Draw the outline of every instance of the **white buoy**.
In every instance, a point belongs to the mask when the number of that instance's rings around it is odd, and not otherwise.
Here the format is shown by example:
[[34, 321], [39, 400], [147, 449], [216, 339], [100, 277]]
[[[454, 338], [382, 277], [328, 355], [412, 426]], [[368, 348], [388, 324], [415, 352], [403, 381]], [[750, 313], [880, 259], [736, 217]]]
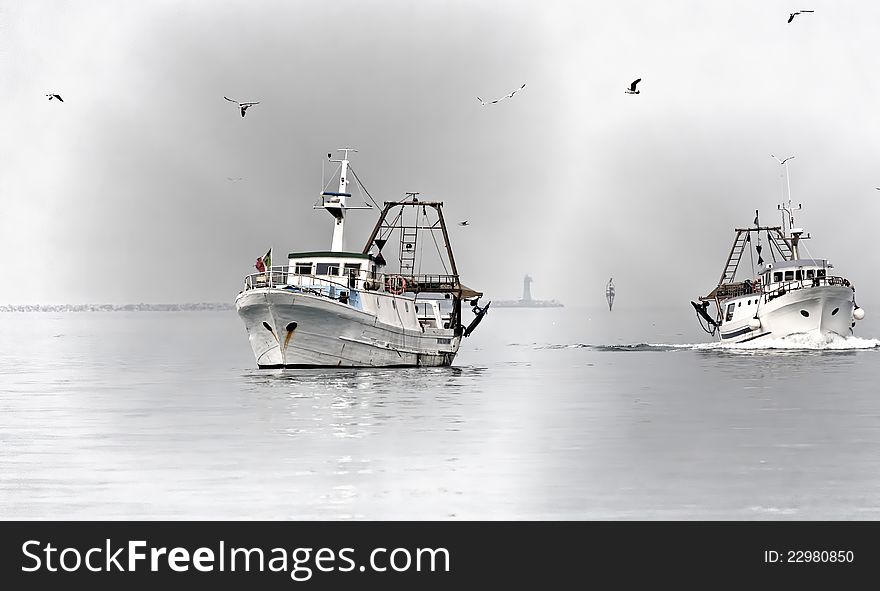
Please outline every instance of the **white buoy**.
[[858, 307], [853, 310], [853, 318], [856, 320], [860, 320], [864, 319], [865, 315], [865, 312], [863, 308], [859, 307]]
[[749, 319], [749, 328], [753, 330], [758, 330], [761, 326], [761, 321], [756, 317]]

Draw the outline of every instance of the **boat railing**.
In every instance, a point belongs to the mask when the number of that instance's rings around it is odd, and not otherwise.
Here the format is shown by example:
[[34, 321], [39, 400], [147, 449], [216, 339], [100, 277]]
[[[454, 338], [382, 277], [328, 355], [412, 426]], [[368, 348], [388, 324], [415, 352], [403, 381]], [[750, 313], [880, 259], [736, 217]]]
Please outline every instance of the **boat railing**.
[[703, 300], [716, 300], [721, 301], [733, 298], [752, 294], [764, 296], [766, 302], [785, 294], [789, 291], [807, 288], [825, 286], [839, 286], [850, 287], [849, 279], [837, 276], [827, 276], [796, 280], [775, 284], [773, 289], [767, 289], [759, 283], [746, 282], [724, 283], [719, 285], [707, 296], [699, 298]]
[[745, 283], [740, 282], [738, 283], [731, 283], [721, 284], [714, 290], [710, 296], [712, 299], [717, 298], [723, 300], [744, 295], [751, 293]]
[[[404, 280], [406, 284], [405, 291], [414, 293], [427, 292], [434, 292], [438, 293], [451, 292], [458, 290], [460, 286], [457, 275], [435, 274], [420, 274], [418, 275], [396, 275]], [[390, 276], [395, 276], [395, 274], [387, 274]]]
[[790, 291], [815, 287], [828, 286], [834, 286], [851, 287], [850, 281], [844, 277], [836, 276], [827, 276], [823, 277], [819, 277], [790, 281], [779, 284], [773, 289], [764, 291], [763, 294], [766, 301], [770, 301], [785, 294]]
[[439, 274], [421, 274], [373, 273], [369, 271], [349, 272], [339, 276], [339, 280], [329, 279], [325, 276], [290, 273], [289, 266], [274, 266], [264, 272], [251, 274], [245, 277], [245, 289], [273, 287], [285, 288], [291, 286], [309, 292], [336, 298], [339, 292], [352, 289], [389, 292], [394, 295], [409, 293], [436, 292], [437, 293], [454, 292], [460, 289], [457, 275]]
[[[270, 287], [281, 288], [294, 287], [318, 295], [327, 295], [334, 298], [338, 297], [338, 293], [351, 289], [363, 289], [365, 281], [368, 286], [372, 286], [366, 272], [350, 273], [335, 280], [329, 279], [325, 276], [319, 276], [308, 274], [301, 274], [289, 273], [289, 266], [275, 266], [264, 272], [251, 274], [245, 277], [245, 289], [264, 288]], [[378, 280], [372, 283], [378, 284]]]

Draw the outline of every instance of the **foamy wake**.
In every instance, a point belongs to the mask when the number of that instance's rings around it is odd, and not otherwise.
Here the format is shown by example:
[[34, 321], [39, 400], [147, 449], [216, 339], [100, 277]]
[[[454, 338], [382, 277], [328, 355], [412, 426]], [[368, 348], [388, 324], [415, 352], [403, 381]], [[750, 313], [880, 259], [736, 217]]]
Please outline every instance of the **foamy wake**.
[[648, 351], [661, 352], [693, 350], [742, 350], [746, 351], [767, 350], [784, 350], [788, 351], [807, 350], [867, 350], [880, 348], [880, 339], [864, 338], [852, 336], [846, 337], [830, 334], [825, 336], [817, 334], [799, 334], [777, 339], [762, 338], [742, 343], [724, 344], [717, 342], [686, 344], [654, 343], [610, 344], [585, 344], [581, 343], [563, 344], [528, 344], [512, 343], [508, 346], [529, 346], [535, 349], [587, 349], [597, 351], [623, 351], [644, 352]]
[[792, 335], [777, 339], [766, 339], [762, 338], [738, 344], [723, 345], [723, 348], [755, 350], [770, 349], [801, 350], [849, 350], [872, 349], [880, 347], [880, 339], [863, 338], [852, 336], [844, 337], [833, 334], [822, 335], [817, 333], [805, 333]]

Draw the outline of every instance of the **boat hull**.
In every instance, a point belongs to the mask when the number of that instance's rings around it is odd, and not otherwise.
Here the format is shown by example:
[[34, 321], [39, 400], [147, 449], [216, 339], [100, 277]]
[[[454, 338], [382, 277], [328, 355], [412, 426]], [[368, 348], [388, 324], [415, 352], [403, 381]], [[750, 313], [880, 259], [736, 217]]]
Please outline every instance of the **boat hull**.
[[853, 289], [842, 286], [819, 286], [792, 290], [780, 296], [768, 300], [766, 296], [748, 295], [722, 301], [722, 311], [726, 315], [730, 305], [734, 305], [733, 318], [722, 323], [720, 330], [722, 343], [738, 343], [765, 337], [782, 338], [796, 334], [808, 334], [848, 336], [852, 334], [854, 302]]
[[243, 291], [235, 300], [236, 308], [247, 330], [256, 362], [261, 369], [327, 367], [403, 367], [451, 365], [459, 348], [461, 336], [448, 329], [433, 329], [415, 330], [381, 321], [377, 316], [331, 299], [277, 288], [260, 288]]

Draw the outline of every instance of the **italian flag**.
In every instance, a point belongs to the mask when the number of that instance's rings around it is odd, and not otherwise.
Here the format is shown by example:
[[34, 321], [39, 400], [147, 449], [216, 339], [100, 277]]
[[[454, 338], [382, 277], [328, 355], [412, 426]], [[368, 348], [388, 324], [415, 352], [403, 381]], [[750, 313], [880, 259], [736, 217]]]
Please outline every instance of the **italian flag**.
[[271, 266], [271, 257], [272, 249], [270, 248], [267, 252], [262, 258], [263, 264], [265, 265], [266, 269], [266, 270], [270, 270]]

